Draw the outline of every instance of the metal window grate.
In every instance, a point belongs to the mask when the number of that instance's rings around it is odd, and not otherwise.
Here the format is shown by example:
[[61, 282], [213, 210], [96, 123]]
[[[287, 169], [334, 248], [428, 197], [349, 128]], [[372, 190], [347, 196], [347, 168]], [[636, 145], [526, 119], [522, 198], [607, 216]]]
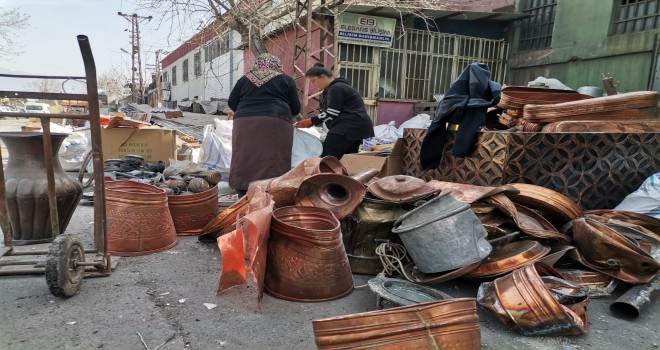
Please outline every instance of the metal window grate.
[[618, 0], [617, 3], [612, 29], [612, 35], [618, 35], [650, 30], [657, 28], [660, 23], [660, 7], [657, 0]]
[[178, 67], [174, 66], [172, 68], [172, 85], [176, 86], [177, 84], [177, 68]]
[[347, 44], [339, 44], [339, 73], [349, 81], [362, 95], [365, 100], [378, 99], [390, 99], [420, 101], [430, 101], [433, 94], [445, 93], [451, 84], [469, 63], [484, 62], [490, 66], [492, 80], [503, 81], [505, 77], [505, 62], [508, 44], [504, 41], [409, 29], [403, 30], [398, 28], [392, 48], [378, 48]]
[[198, 52], [194, 54], [194, 72], [195, 76], [200, 76], [202, 75], [201, 60], [201, 52]]
[[519, 48], [521, 51], [547, 48], [551, 47], [552, 35], [556, 9], [556, 0], [525, 0], [521, 2], [521, 12], [530, 16], [522, 20], [520, 31], [520, 43]]
[[189, 70], [188, 59], [187, 59], [182, 62], [182, 78], [184, 82], [187, 82], [189, 79]]

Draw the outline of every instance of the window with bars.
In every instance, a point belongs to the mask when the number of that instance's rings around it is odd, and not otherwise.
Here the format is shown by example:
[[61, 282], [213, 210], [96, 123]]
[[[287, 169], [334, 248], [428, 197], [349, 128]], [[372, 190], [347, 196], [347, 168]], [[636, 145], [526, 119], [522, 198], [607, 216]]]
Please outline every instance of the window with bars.
[[660, 8], [659, 0], [617, 0], [614, 19], [612, 29], [612, 35], [618, 35], [639, 32], [658, 28], [660, 20]]
[[529, 16], [522, 20], [520, 31], [520, 41], [519, 50], [523, 51], [550, 48], [552, 40], [552, 35], [554, 24], [557, 0], [521, 0], [521, 12]]
[[189, 68], [188, 66], [189, 60], [187, 59], [183, 61], [182, 65], [182, 69], [183, 81], [186, 82], [189, 80]]
[[172, 68], [172, 85], [176, 86], [177, 84], [177, 68], [178, 67], [174, 66]]
[[194, 54], [194, 72], [195, 76], [200, 76], [202, 75], [201, 56], [201, 52], [198, 52]]
[[230, 33], [225, 33], [221, 38], [217, 38], [212, 41], [204, 46], [204, 50], [205, 62], [209, 62], [218, 57], [229, 52], [230, 46]]
[[166, 87], [169, 85], [169, 76], [167, 71], [163, 72], [161, 79], [162, 84]]

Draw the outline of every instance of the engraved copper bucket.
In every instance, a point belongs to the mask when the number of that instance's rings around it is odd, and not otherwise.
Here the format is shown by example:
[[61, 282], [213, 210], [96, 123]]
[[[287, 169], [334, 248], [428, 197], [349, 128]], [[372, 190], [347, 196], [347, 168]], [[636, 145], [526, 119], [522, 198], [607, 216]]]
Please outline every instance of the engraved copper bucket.
[[268, 245], [265, 285], [266, 292], [281, 299], [302, 302], [317, 302], [338, 299], [351, 293], [353, 289], [353, 279], [341, 236], [340, 223], [329, 210], [315, 207], [284, 207], [274, 211], [271, 226], [271, 235]]
[[212, 188], [200, 193], [181, 195], [174, 195], [168, 196], [168, 204], [176, 231], [177, 235], [187, 236], [188, 235], [199, 235], [205, 226], [215, 218], [218, 213], [218, 186]]
[[475, 300], [471, 298], [462, 298], [444, 301], [424, 303], [394, 308], [378, 311], [368, 312], [313, 321], [313, 326], [317, 348], [321, 350], [328, 349], [380, 349], [393, 350], [414, 349], [481, 350], [481, 339]]
[[129, 181], [114, 181], [105, 183], [106, 210], [108, 234], [108, 250], [112, 255], [127, 256], [144, 255], [166, 250], [176, 245], [177, 239], [175, 228], [168, 206], [168, 199], [166, 194], [163, 190], [150, 185]]

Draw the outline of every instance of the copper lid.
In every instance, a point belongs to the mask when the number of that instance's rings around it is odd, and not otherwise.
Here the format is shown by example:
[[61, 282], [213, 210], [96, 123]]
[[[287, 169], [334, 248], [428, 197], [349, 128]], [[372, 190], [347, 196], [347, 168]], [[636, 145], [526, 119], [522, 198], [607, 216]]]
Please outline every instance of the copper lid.
[[500, 247], [494, 247], [491, 253], [482, 261], [481, 265], [471, 272], [466, 275], [469, 277], [476, 277], [480, 278], [497, 276], [514, 270], [525, 265], [536, 261], [546, 255], [551, 249], [546, 247], [535, 241], [520, 241], [507, 244]]
[[401, 203], [412, 202], [417, 200], [426, 198], [439, 191], [423, 180], [415, 177], [403, 175], [387, 176], [372, 183], [367, 189], [370, 193], [379, 198], [388, 201]]

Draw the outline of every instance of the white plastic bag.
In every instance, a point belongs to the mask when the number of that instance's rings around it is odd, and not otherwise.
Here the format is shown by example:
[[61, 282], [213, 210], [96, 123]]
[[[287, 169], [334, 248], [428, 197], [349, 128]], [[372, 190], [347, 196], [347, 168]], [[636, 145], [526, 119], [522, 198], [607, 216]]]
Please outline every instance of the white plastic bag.
[[232, 151], [231, 138], [227, 139], [223, 137], [218, 136], [214, 127], [210, 124], [205, 126], [202, 147], [202, 151], [199, 158], [199, 164], [207, 170], [216, 170], [221, 172], [223, 178], [227, 178], [230, 171], [231, 159]]
[[431, 116], [427, 114], [418, 114], [412, 118], [402, 123], [398, 130], [398, 134], [401, 139], [403, 137], [404, 129], [428, 129], [431, 124]]
[[375, 137], [378, 143], [383, 144], [390, 144], [394, 143], [398, 140], [399, 136], [398, 130], [394, 121], [393, 121], [385, 125], [378, 125], [374, 127], [374, 131]]
[[303, 162], [303, 161], [312, 157], [318, 157], [322, 154], [323, 146], [319, 138], [308, 132], [294, 128], [291, 167], [293, 168]]

